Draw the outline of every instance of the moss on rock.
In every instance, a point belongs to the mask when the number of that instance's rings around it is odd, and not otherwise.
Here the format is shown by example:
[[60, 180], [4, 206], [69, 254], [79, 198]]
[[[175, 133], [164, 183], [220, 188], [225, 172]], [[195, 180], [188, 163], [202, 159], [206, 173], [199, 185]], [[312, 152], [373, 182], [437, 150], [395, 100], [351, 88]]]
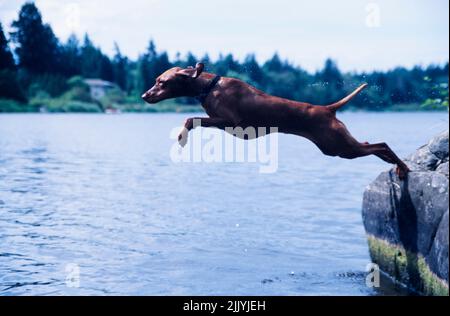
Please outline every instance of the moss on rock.
[[368, 241], [370, 253], [373, 262], [379, 265], [380, 269], [387, 273], [403, 284], [412, 285], [414, 289], [423, 294], [428, 295], [449, 296], [449, 291], [448, 284], [433, 273], [430, 269], [424, 257], [420, 255], [406, 250], [401, 246], [392, 244], [382, 239], [376, 237], [372, 235], [368, 235]]

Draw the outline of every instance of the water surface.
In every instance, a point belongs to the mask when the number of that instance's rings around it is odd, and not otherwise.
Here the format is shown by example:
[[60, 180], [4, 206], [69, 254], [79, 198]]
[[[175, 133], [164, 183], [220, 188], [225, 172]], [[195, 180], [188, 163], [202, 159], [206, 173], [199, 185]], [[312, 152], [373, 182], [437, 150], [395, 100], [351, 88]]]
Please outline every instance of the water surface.
[[[304, 139], [289, 135], [279, 135], [279, 170], [272, 174], [259, 174], [259, 165], [250, 163], [172, 163], [169, 153], [174, 141], [168, 137], [172, 128], [181, 125], [187, 114], [71, 115], [23, 115], [0, 115], [0, 295], [102, 295], [109, 294], [130, 295], [369, 295], [402, 294], [400, 290], [383, 281], [381, 290], [365, 286], [366, 266], [370, 261], [361, 216], [362, 194], [366, 185], [390, 166], [375, 157], [361, 158], [353, 161], [323, 156], [316, 147]], [[344, 113], [338, 115], [359, 140], [373, 142], [385, 141], [403, 158], [447, 126], [448, 113]], [[73, 266], [79, 268], [79, 284], [70, 278]]]

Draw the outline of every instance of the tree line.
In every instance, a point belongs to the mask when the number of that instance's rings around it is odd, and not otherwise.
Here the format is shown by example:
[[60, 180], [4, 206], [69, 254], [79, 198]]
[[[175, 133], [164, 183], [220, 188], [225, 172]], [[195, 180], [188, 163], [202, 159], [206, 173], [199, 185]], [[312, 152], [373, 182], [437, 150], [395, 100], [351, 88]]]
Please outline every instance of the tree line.
[[[172, 66], [186, 67], [200, 61], [205, 63], [208, 71], [221, 75], [239, 78], [270, 94], [315, 104], [327, 104], [338, 100], [363, 82], [369, 83], [369, 88], [351, 103], [356, 107], [368, 110], [381, 110], [397, 104], [431, 104], [448, 102], [448, 62], [444, 65], [417, 66], [410, 69], [400, 67], [384, 72], [379, 71], [355, 73], [342, 73], [333, 60], [327, 58], [322, 69], [314, 73], [309, 73], [300, 67], [282, 59], [276, 52], [272, 58], [261, 64], [256, 59], [254, 54], [249, 54], [241, 62], [231, 54], [221, 55], [214, 62], [206, 55], [199, 58], [190, 53], [183, 57], [179, 53], [172, 61], [166, 52], [157, 50], [154, 41], [150, 40], [145, 52], [135, 60], [131, 60], [121, 52], [119, 46], [115, 43], [115, 53], [111, 58], [92, 42], [87, 33], [81, 41], [73, 34], [63, 43], [56, 37], [50, 25], [43, 22], [42, 16], [35, 4], [26, 2], [21, 8], [17, 18], [11, 25], [12, 30], [7, 38], [0, 22], [0, 98], [16, 100], [25, 104], [43, 93], [55, 99], [74, 87], [75, 78], [98, 78], [113, 82], [120, 88], [128, 102], [140, 102], [139, 96], [152, 85], [158, 75]], [[196, 101], [190, 98], [179, 98], [176, 102], [195, 105]]]

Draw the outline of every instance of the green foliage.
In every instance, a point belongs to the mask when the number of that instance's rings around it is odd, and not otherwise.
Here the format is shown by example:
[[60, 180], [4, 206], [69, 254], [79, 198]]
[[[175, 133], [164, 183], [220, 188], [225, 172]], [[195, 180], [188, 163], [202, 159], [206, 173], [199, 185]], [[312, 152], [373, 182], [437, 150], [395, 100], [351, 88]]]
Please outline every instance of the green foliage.
[[67, 101], [63, 99], [55, 99], [57, 100], [52, 100], [46, 105], [46, 109], [50, 112], [68, 112], [89, 113], [97, 113], [102, 111], [97, 104], [78, 101]]
[[70, 89], [77, 88], [82, 88], [86, 90], [87, 91], [89, 91], [89, 87], [85, 82], [82, 76], [73, 76], [67, 80], [67, 85]]
[[124, 104], [126, 99], [126, 95], [125, 94], [121, 89], [118, 88], [114, 88], [109, 90], [106, 94], [100, 101], [101, 104], [103, 109], [112, 108], [117, 108], [117, 105]]
[[91, 99], [89, 88], [84, 82], [83, 78], [79, 76], [74, 76], [63, 83], [69, 88], [66, 92], [57, 98], [53, 97], [44, 90], [40, 89], [39, 84], [32, 84], [30, 87], [30, 95], [34, 96], [30, 100], [29, 104], [31, 108], [42, 111], [47, 112], [101, 112], [102, 108]]
[[425, 108], [438, 109], [446, 108], [448, 111], [449, 105], [449, 87], [448, 82], [437, 83], [433, 83], [431, 77], [424, 77], [424, 81], [431, 85], [432, 96], [426, 99], [422, 106]]
[[29, 104], [16, 101], [18, 100], [6, 99], [0, 99], [0, 113], [4, 113], [25, 112], [35, 112], [38, 110]]
[[40, 95], [30, 100], [29, 105], [30, 108], [36, 111], [51, 112], [69, 112], [92, 113], [97, 113], [102, 111], [98, 104], [92, 103], [73, 100], [69, 100], [65, 98], [46, 98], [45, 95]]
[[59, 74], [54, 74], [46, 73], [44, 74], [32, 75], [30, 79], [32, 83], [29, 87], [28, 94], [31, 98], [35, 96], [35, 91], [44, 91], [50, 95], [51, 97], [55, 97], [59, 96], [67, 90], [66, 78]]
[[70, 101], [78, 101], [82, 102], [93, 103], [93, 101], [90, 94], [89, 87], [84, 81], [84, 79], [80, 76], [74, 76], [67, 81], [67, 85], [70, 89], [64, 93], [61, 97], [63, 99]]
[[[139, 96], [154, 84], [155, 78], [169, 68], [175, 66], [183, 67], [194, 66], [196, 62], [203, 61], [206, 65], [206, 71], [220, 75], [238, 78], [269, 94], [294, 100], [321, 105], [333, 103], [352, 91], [363, 82], [367, 82], [369, 87], [356, 97], [345, 109], [357, 109], [375, 111], [394, 110], [448, 110], [448, 62], [445, 66], [433, 65], [426, 68], [417, 66], [411, 69], [400, 67], [385, 72], [357, 73], [342, 73], [339, 69], [337, 63], [330, 59], [326, 60], [322, 69], [312, 74], [284, 60], [276, 53], [268, 60], [262, 64], [258, 63], [254, 54], [247, 55], [242, 62], [236, 59], [232, 54], [220, 55], [216, 61], [211, 61], [207, 54], [201, 60], [189, 52], [183, 58], [179, 53], [172, 62], [166, 52], [157, 50], [155, 42], [151, 39], [145, 52], [136, 60], [130, 60], [121, 53], [117, 43], [115, 47], [115, 55], [111, 59], [95, 46], [87, 34], [81, 44], [75, 35], [71, 35], [66, 43], [60, 43], [49, 25], [44, 23], [40, 13], [34, 3], [25, 3], [20, 10], [18, 18], [12, 23], [13, 31], [10, 36], [15, 48], [18, 65], [16, 65], [8, 46], [8, 41], [4, 34], [0, 24], [0, 97], [25, 102], [28, 97], [34, 105], [49, 106], [51, 99], [58, 100], [53, 108], [66, 111], [67, 109], [116, 108], [139, 110], [150, 108], [155, 111], [178, 110], [184, 106], [197, 108], [198, 103], [195, 99], [187, 97], [178, 98], [167, 105], [145, 105]], [[83, 83], [83, 78], [98, 78], [116, 83], [120, 90], [113, 89], [99, 102], [91, 100], [88, 86]], [[63, 107], [59, 105], [59, 101], [74, 102], [73, 106]]]
[[125, 112], [131, 112], [152, 113], [178, 112], [181, 113], [194, 113], [203, 111], [201, 105], [184, 105], [174, 101], [175, 100], [166, 100], [156, 104], [152, 105], [139, 103], [126, 103], [122, 105], [116, 105], [115, 109], [119, 109]]
[[24, 94], [18, 81], [16, 71], [8, 69], [0, 70], [0, 98], [12, 99], [21, 102], [26, 102], [26, 98]]

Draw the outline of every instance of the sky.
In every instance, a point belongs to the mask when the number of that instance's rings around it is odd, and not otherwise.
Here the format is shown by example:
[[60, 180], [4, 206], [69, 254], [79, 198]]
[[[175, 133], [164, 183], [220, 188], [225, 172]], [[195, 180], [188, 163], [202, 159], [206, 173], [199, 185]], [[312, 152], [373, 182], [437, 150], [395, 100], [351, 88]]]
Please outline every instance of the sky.
[[[81, 38], [87, 32], [96, 45], [100, 46], [105, 53], [112, 56], [115, 41], [124, 54], [134, 59], [144, 52], [150, 39], [154, 40], [159, 51], [167, 51], [172, 58], [179, 51], [183, 57], [189, 50], [199, 57], [207, 52], [213, 60], [221, 54], [231, 53], [241, 61], [248, 53], [254, 53], [260, 62], [267, 60], [276, 52], [284, 59], [309, 71], [321, 69], [327, 57], [336, 60], [340, 69], [346, 71], [366, 71], [391, 69], [397, 66], [411, 67], [417, 65], [441, 64], [449, 60], [449, 0], [280, 0], [229, 0], [225, 1], [203, 0], [35, 0], [36, 4], [42, 13], [44, 22], [49, 23], [60, 40], [65, 41], [72, 32]], [[0, 20], [8, 32], [11, 22], [16, 19], [21, 5], [28, 1], [16, 0], [0, 0]]]

